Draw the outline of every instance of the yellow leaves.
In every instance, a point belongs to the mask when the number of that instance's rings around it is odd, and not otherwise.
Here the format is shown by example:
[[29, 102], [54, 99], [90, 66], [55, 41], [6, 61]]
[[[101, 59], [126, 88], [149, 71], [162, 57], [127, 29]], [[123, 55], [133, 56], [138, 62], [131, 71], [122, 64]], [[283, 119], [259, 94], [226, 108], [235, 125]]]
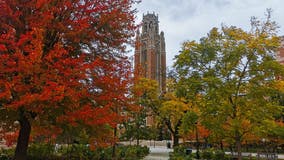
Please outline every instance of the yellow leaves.
[[139, 78], [135, 83], [133, 89], [135, 95], [139, 97], [143, 95], [143, 94], [147, 94], [148, 97], [154, 98], [158, 96], [158, 85], [156, 81], [154, 80], [149, 79], [145, 78]]
[[240, 118], [234, 119], [228, 118], [226, 122], [226, 123], [223, 124], [222, 127], [228, 134], [234, 135], [236, 131], [237, 131], [243, 135], [247, 134], [252, 128], [253, 127], [250, 120], [246, 119], [238, 119]]
[[225, 32], [223, 33], [229, 37], [229, 39], [237, 41], [242, 40], [247, 41], [249, 38], [249, 34], [244, 31], [240, 28], [234, 27], [236, 26], [233, 26], [229, 27], [222, 27], [222, 31]]
[[215, 27], [211, 29], [209, 35], [210, 40], [211, 39], [215, 39], [220, 36], [220, 33], [218, 32], [218, 28]]
[[284, 94], [284, 81], [282, 80], [280, 80], [276, 82], [273, 87], [281, 92], [283, 92]]
[[183, 50], [188, 50], [193, 47], [197, 45], [198, 44], [194, 41], [186, 41], [188, 42], [184, 42], [183, 45]]
[[168, 114], [173, 114], [173, 113], [175, 114], [182, 115], [185, 111], [189, 109], [189, 107], [184, 103], [180, 101], [172, 100], [168, 101], [167, 101], [163, 103], [161, 109], [160, 108], [161, 113]]
[[172, 126], [176, 126], [183, 117], [185, 114], [188, 109], [189, 111], [189, 106], [183, 100], [179, 99], [176, 97], [171, 93], [167, 93], [165, 96], [168, 100], [161, 104], [163, 105], [159, 108], [159, 110], [160, 114], [162, 118], [165, 118], [171, 121]]

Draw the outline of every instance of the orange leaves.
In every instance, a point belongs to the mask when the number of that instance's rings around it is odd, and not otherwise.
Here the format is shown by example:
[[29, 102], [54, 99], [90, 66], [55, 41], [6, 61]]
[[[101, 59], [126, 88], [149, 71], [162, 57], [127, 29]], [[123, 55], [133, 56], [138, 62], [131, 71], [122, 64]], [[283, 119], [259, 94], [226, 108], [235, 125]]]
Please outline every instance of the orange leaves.
[[[204, 126], [200, 124], [197, 125], [198, 134], [197, 134], [199, 138], [204, 139], [208, 138], [209, 137], [211, 133], [210, 130], [209, 130]], [[190, 139], [195, 139], [196, 137], [196, 129], [192, 129], [194, 130], [192, 130], [187, 134], [183, 136]]]
[[10, 88], [11, 88], [10, 84], [6, 82], [4, 82], [0, 80], [0, 100], [3, 99], [9, 99], [11, 96]]
[[113, 129], [118, 124], [120, 120], [118, 119], [121, 119], [118, 113], [113, 112], [111, 108], [113, 106], [111, 106], [91, 107], [90, 105], [86, 105], [78, 110], [71, 111], [60, 117], [58, 117], [58, 122], [67, 122], [72, 125], [75, 126], [76, 126], [81, 123], [82, 123], [89, 126], [101, 126], [108, 125], [112, 127]]
[[[32, 0], [26, 3], [21, 3], [21, 1], [14, 1], [4, 0], [0, 5], [0, 31], [0, 97], [2, 105], [15, 111], [21, 108], [28, 113], [36, 113], [35, 122], [42, 121], [54, 125], [52, 120], [57, 119], [57, 125], [71, 125], [75, 126], [84, 123], [84, 126], [88, 126], [93, 128], [103, 126], [109, 129], [115, 127], [121, 120], [120, 111], [129, 105], [127, 96], [131, 73], [129, 60], [124, 56], [125, 45], [134, 32], [134, 13], [131, 8], [133, 1], [122, 1], [118, 0], [110, 1], [88, 1], [82, 0], [70, 1]], [[98, 134], [96, 138], [97, 144], [108, 138]], [[43, 130], [34, 128], [38, 134], [45, 134]]]
[[210, 133], [210, 131], [202, 125], [198, 125], [197, 129], [198, 127], [199, 136], [203, 138], [205, 138], [209, 137]]

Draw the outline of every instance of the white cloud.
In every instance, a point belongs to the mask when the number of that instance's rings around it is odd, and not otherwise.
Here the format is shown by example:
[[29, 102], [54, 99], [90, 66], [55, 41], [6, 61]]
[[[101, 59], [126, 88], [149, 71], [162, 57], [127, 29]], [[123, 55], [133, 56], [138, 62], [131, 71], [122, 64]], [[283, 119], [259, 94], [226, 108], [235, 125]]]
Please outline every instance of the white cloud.
[[138, 10], [137, 19], [137, 23], [141, 22], [143, 13], [154, 12], [159, 15], [160, 26], [160, 30], [165, 32], [167, 59], [167, 66], [172, 66], [174, 56], [177, 55], [182, 43], [187, 40], [198, 40], [202, 37], [205, 36], [212, 27], [219, 27], [222, 23], [228, 26], [233, 25], [248, 30], [250, 23], [249, 21], [251, 16], [255, 16], [261, 18], [263, 18], [267, 8], [271, 8], [273, 10], [272, 17], [280, 26], [279, 36], [284, 34], [284, 9], [283, 0], [142, 0], [142, 2], [136, 6]]

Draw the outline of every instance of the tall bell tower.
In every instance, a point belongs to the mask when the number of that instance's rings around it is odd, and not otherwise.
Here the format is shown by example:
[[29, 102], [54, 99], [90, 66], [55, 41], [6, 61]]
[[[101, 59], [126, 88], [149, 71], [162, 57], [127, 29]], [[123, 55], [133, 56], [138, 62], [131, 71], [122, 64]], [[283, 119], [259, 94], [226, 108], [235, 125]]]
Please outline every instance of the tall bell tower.
[[284, 65], [284, 36], [280, 37], [281, 39], [281, 45], [277, 53], [276, 58], [280, 63]]
[[165, 44], [164, 33], [163, 31], [159, 33], [159, 26], [158, 15], [154, 13], [147, 13], [145, 16], [143, 13], [142, 28], [142, 33], [138, 30], [136, 34], [136, 38], [135, 55], [134, 54], [135, 60], [135, 69], [140, 67], [142, 71], [140, 74], [140, 76], [151, 79], [156, 80], [158, 83], [160, 95], [161, 94], [165, 93], [166, 89], [166, 57]]

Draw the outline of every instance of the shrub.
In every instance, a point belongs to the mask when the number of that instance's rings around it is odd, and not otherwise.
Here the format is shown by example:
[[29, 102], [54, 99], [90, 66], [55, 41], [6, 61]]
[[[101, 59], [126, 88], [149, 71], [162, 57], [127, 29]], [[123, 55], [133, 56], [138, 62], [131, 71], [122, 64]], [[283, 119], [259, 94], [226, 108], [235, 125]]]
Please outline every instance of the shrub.
[[185, 155], [186, 153], [186, 148], [189, 148], [185, 146], [177, 146], [175, 147], [174, 148], [174, 153], [181, 154], [181, 155]]
[[31, 144], [28, 149], [28, 159], [42, 159], [46, 158], [44, 159], [50, 158], [50, 156], [54, 154], [54, 145], [50, 144], [47, 144], [39, 143], [37, 144]]
[[[148, 147], [144, 146], [145, 147], [137, 146], [125, 146], [126, 148], [124, 149], [124, 147], [120, 147], [119, 150], [123, 150], [125, 151], [125, 158], [126, 160], [139, 159], [143, 158], [144, 157], [150, 153], [148, 152], [150, 152]], [[120, 157], [120, 158], [124, 158], [124, 157]]]
[[209, 160], [213, 159], [214, 155], [214, 153], [212, 149], [206, 149], [201, 152], [201, 157], [204, 159]]
[[186, 153], [186, 149], [190, 147], [185, 146], [181, 145], [183, 146], [178, 146], [174, 147], [174, 152], [171, 152], [170, 155], [170, 160], [192, 160], [193, 158], [193, 154], [191, 154], [187, 155]]
[[12, 160], [12, 159], [14, 155], [15, 149], [13, 148], [9, 149], [0, 149], [0, 160]]
[[[33, 144], [29, 146], [28, 153], [28, 159], [31, 160], [62, 160], [60, 159], [76, 160], [80, 159], [85, 160], [109, 160], [113, 159], [112, 154], [112, 147], [106, 148], [99, 148], [95, 150], [91, 150], [88, 145], [82, 144], [64, 145], [58, 148], [57, 152], [55, 152], [55, 148], [54, 145], [48, 144]], [[149, 149], [148, 147], [136, 146], [118, 146], [116, 149], [116, 157], [117, 159], [126, 160], [141, 159], [147, 155], [149, 154]], [[0, 150], [0, 160], [12, 160], [14, 153], [14, 149], [8, 149], [4, 150]]]
[[225, 160], [226, 159], [225, 154], [225, 152], [221, 150], [215, 150], [214, 160]]

